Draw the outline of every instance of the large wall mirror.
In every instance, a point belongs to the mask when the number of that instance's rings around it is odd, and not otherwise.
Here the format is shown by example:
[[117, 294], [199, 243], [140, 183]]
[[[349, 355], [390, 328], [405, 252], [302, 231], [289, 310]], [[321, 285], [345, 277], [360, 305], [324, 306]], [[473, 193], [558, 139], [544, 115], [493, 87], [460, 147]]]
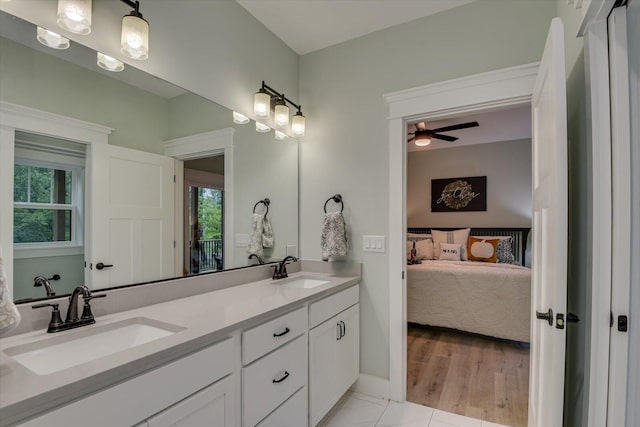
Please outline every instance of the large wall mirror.
[[[3, 12], [0, 16], [0, 99], [4, 113], [2, 139], [3, 166], [0, 172], [0, 181], [13, 180], [13, 195], [3, 195], [2, 204], [13, 211], [13, 251], [4, 251], [12, 279], [14, 300], [29, 301], [46, 297], [48, 293], [63, 296], [82, 283], [100, 289], [248, 266], [298, 254], [298, 146], [296, 140], [275, 140], [273, 132], [257, 133], [254, 124], [235, 124], [230, 110], [127, 65], [121, 73], [102, 70], [96, 63], [96, 52], [74, 42], [65, 50], [54, 50], [36, 42], [36, 26]], [[62, 138], [57, 130], [67, 122], [104, 135], [105, 142], [86, 141], [79, 137]], [[35, 127], [25, 124], [7, 126], [8, 116], [16, 112], [30, 116], [25, 123], [41, 120]], [[250, 257], [248, 248], [259, 239], [258, 256]], [[197, 146], [196, 154], [184, 148]], [[6, 153], [12, 153], [12, 162], [7, 162]], [[51, 124], [42, 123], [53, 117]]]

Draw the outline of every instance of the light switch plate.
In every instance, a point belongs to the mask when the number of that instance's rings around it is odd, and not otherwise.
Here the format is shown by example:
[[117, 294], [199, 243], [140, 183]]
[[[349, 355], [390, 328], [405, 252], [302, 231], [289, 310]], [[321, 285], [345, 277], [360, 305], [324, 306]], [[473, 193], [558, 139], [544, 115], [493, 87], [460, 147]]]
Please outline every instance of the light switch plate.
[[369, 235], [363, 235], [363, 252], [373, 252], [384, 253], [386, 245], [385, 244], [385, 236]]
[[242, 233], [238, 233], [236, 234], [235, 235], [235, 246], [238, 247], [248, 247], [249, 239], [249, 235], [247, 234]]

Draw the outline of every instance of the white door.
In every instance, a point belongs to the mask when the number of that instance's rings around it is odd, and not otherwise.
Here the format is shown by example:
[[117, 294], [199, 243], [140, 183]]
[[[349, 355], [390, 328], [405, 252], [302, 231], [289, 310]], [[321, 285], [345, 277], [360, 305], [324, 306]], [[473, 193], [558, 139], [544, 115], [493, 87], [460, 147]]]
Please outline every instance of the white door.
[[174, 220], [174, 159], [169, 157], [105, 144], [92, 144], [88, 154], [88, 197], [89, 201], [87, 216], [88, 223], [87, 282], [94, 289], [150, 281], [174, 276]]
[[529, 397], [529, 427], [561, 426], [563, 417], [565, 350], [566, 331], [564, 327], [567, 293], [568, 187], [565, 63], [563, 26], [559, 18], [553, 18], [550, 28], [534, 89], [532, 103], [533, 211], [532, 298], [533, 314], [531, 336], [530, 384]]

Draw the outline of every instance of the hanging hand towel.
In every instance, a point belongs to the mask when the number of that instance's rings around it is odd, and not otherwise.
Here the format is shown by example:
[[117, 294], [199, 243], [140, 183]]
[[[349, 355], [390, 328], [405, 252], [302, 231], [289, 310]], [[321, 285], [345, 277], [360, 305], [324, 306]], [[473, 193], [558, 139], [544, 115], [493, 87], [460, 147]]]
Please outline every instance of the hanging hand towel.
[[262, 258], [264, 254], [263, 247], [264, 216], [265, 215], [253, 213], [248, 245], [247, 254], [255, 254]]
[[11, 299], [8, 288], [7, 281], [2, 258], [0, 253], [0, 335], [2, 335], [17, 327], [21, 319], [21, 315]]
[[274, 245], [274, 240], [273, 229], [272, 224], [269, 218], [265, 216], [263, 220], [262, 243], [263, 248], [272, 248]]
[[330, 257], [346, 256], [348, 251], [348, 244], [346, 234], [346, 227], [344, 218], [341, 212], [324, 213], [321, 239], [322, 259], [327, 262]]

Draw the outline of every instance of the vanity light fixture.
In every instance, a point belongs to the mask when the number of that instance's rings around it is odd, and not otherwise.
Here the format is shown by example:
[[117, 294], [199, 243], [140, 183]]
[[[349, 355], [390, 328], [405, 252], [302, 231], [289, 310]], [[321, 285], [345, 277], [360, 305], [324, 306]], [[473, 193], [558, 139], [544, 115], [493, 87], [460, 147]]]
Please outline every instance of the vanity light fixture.
[[275, 139], [278, 140], [285, 140], [290, 137], [285, 133], [278, 130], [275, 130]]
[[110, 56], [104, 54], [100, 52], [97, 52], [97, 65], [101, 68], [108, 71], [115, 72], [120, 72], [124, 70], [124, 63]]
[[[304, 136], [305, 130], [305, 118], [301, 111], [301, 106], [295, 103], [283, 94], [270, 87], [262, 80], [262, 85], [254, 97], [254, 112], [257, 117], [268, 117], [271, 111], [274, 110], [273, 126], [281, 130], [287, 127], [291, 121], [291, 129], [295, 136], [300, 137]], [[288, 104], [297, 109], [297, 113], [290, 120], [290, 110]]]
[[48, 47], [60, 50], [68, 49], [70, 45], [70, 40], [56, 33], [46, 29], [39, 26], [37, 28], [37, 40], [42, 44]]
[[233, 112], [233, 122], [237, 124], [246, 124], [250, 122], [250, 120], [248, 117], [234, 111]]
[[143, 17], [139, 10], [140, 1], [120, 0], [124, 3], [133, 8], [130, 14], [123, 17], [121, 35], [121, 52], [130, 58], [138, 60], [145, 60], [148, 58], [149, 44], [149, 23]]
[[57, 22], [60, 27], [70, 32], [77, 34], [86, 35], [91, 32], [92, 8], [92, 0], [58, 0], [57, 18]]
[[270, 131], [271, 129], [269, 126], [262, 123], [256, 121], [256, 131], [261, 133], [265, 133]]
[[431, 142], [431, 137], [427, 133], [417, 130], [415, 134], [415, 141], [414, 141], [416, 146], [428, 146]]

